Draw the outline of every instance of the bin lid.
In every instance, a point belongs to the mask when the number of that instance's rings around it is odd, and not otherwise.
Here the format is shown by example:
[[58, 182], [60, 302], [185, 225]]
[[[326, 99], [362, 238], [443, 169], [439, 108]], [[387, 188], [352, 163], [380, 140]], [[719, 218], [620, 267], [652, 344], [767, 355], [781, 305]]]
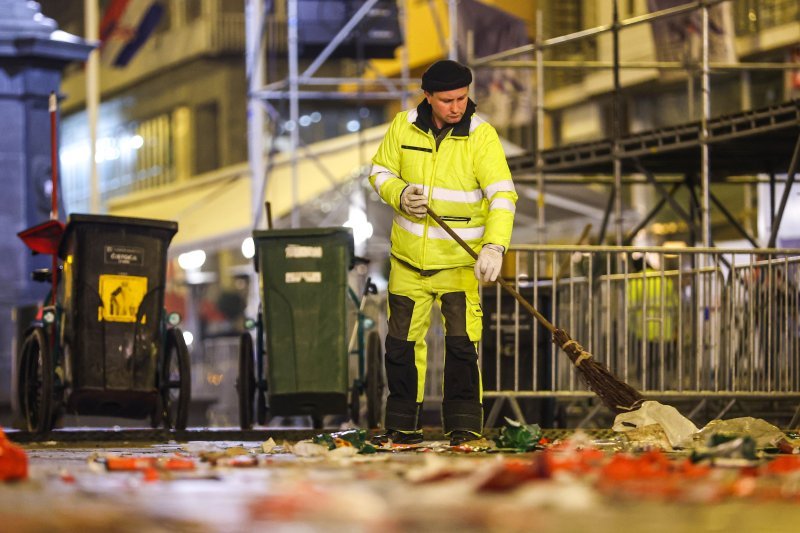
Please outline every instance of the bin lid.
[[109, 225], [155, 229], [165, 231], [169, 233], [170, 239], [178, 230], [178, 223], [174, 221], [105, 215], [81, 214], [71, 214], [68, 218], [66, 227], [59, 252], [59, 256], [64, 258], [65, 254], [64, 246], [69, 240], [69, 236], [78, 227], [84, 225]]
[[[354, 244], [352, 228], [341, 226], [334, 227], [308, 228], [273, 229], [269, 230], [253, 230], [253, 239], [256, 244], [274, 239], [279, 239], [312, 237], [326, 237], [338, 234], [347, 238], [347, 250], [350, 261], [347, 269], [352, 269], [354, 265]], [[258, 255], [256, 253], [253, 259], [256, 272], [260, 271]]]
[[57, 253], [64, 233], [64, 224], [57, 220], [50, 220], [17, 233], [18, 236], [28, 248], [37, 253], [53, 255]]
[[341, 226], [333, 227], [309, 228], [291, 228], [264, 230], [253, 230], [253, 240], [277, 238], [298, 237], [306, 237], [325, 236], [340, 233], [352, 234], [352, 228]]

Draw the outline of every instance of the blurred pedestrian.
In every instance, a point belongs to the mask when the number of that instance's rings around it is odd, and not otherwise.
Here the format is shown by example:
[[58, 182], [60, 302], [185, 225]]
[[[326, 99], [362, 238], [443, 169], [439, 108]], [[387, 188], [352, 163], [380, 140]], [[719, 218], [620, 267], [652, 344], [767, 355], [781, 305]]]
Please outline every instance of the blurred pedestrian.
[[632, 272], [627, 282], [627, 308], [630, 331], [633, 336], [631, 348], [632, 365], [641, 381], [642, 387], [648, 390], [661, 389], [678, 377], [674, 375], [677, 365], [677, 322], [679, 297], [673, 278], [675, 274], [666, 272], [663, 268], [655, 269], [648, 260], [647, 255], [635, 252], [632, 261]]

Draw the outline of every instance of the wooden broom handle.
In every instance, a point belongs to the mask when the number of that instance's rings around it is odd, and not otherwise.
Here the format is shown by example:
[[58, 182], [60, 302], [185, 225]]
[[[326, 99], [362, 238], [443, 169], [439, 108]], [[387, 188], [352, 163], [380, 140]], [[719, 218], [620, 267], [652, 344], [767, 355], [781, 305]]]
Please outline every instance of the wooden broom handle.
[[[510, 294], [524, 307], [545, 327], [552, 333], [557, 329], [516, 290], [502, 276], [498, 276], [497, 283]], [[472, 257], [477, 260], [478, 255], [458, 234], [435, 213], [430, 207], [426, 206], [428, 215], [458, 243]]]

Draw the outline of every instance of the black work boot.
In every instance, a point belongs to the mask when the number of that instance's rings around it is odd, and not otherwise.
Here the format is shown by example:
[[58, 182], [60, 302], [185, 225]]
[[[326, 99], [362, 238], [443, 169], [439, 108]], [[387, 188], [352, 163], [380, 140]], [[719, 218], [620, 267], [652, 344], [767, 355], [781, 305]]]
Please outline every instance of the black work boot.
[[476, 440], [481, 438], [481, 435], [473, 433], [469, 431], [461, 430], [455, 430], [450, 433], [450, 446], [457, 446], [470, 441]]
[[374, 436], [371, 440], [372, 445], [381, 446], [391, 441], [394, 444], [420, 444], [423, 440], [423, 434], [421, 431], [409, 432], [401, 432], [396, 430], [388, 429], [385, 433]]

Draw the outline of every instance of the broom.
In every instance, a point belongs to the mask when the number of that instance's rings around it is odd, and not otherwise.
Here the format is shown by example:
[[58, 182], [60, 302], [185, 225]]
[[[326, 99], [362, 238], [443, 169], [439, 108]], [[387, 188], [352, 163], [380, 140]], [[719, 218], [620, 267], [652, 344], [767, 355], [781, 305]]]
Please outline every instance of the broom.
[[[572, 339], [566, 331], [556, 327], [549, 321], [503, 278], [499, 276], [496, 281], [542, 324], [552, 334], [553, 340], [566, 354], [572, 362], [589, 389], [597, 395], [606, 407], [616, 413], [632, 411], [638, 409], [644, 400], [641, 393], [611, 373], [603, 364], [599, 362], [576, 341]], [[430, 207], [426, 207], [428, 215], [470, 254], [476, 261], [478, 256], [474, 250], [445, 223]]]

